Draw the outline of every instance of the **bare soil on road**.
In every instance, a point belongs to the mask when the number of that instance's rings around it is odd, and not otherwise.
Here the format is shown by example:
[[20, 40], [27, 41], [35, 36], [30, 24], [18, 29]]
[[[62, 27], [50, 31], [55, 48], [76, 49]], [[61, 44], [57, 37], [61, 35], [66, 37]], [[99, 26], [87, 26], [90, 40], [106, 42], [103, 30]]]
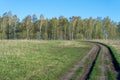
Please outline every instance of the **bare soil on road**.
[[[97, 58], [100, 57], [100, 65], [98, 65], [98, 66], [100, 70], [100, 75], [96, 76], [98, 77], [98, 80], [112, 80], [110, 78], [112, 77], [110, 76], [115, 77], [112, 79], [119, 80], [118, 77], [118, 71], [116, 71], [115, 66], [116, 65], [118, 64], [114, 64], [115, 61], [114, 60], [111, 52], [107, 46], [99, 43], [91, 43], [94, 44], [93, 48], [87, 53], [88, 54], [81, 59], [83, 60], [81, 60], [77, 63], [73, 67], [69, 72], [65, 73], [63, 77], [61, 77], [61, 80], [89, 80], [92, 72], [95, 66]], [[79, 72], [79, 71], [81, 68], [82, 70]], [[111, 75], [112, 74], [114, 75]]]

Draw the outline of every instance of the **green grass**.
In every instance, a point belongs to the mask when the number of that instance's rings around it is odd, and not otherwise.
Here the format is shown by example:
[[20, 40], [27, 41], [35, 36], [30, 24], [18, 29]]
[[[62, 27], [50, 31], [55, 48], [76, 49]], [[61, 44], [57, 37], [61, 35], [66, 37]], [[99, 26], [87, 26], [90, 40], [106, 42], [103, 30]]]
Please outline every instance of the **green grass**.
[[112, 51], [115, 57], [119, 64], [120, 67], [120, 55], [114, 47], [110, 46], [110, 48]]
[[70, 41], [27, 41], [23, 40], [19, 41], [19, 40], [17, 41], [0, 41], [0, 80], [59, 80], [59, 79], [65, 72], [69, 71], [69, 70], [72, 66], [73, 65], [84, 56], [85, 56], [87, 52], [91, 49], [91, 45], [87, 43], [82, 42]]
[[101, 54], [102, 56], [101, 52], [100, 52], [97, 59], [94, 67], [92, 72], [90, 76], [90, 80], [100, 80], [100, 77], [99, 77], [101, 74], [101, 70], [99, 66], [100, 64], [101, 66]]
[[113, 72], [109, 71], [107, 72], [108, 78], [108, 80], [116, 80], [115, 75], [114, 76]]

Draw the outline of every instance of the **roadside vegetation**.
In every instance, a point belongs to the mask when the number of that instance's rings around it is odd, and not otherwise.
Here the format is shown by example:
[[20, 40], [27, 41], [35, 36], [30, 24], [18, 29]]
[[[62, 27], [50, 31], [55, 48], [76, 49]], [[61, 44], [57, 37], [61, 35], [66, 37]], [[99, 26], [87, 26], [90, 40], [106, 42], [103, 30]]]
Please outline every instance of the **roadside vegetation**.
[[65, 72], [69, 71], [74, 64], [81, 59], [82, 59], [82, 57], [86, 55], [87, 52], [91, 49], [91, 45], [88, 43], [72, 41], [36, 41], [38, 40], [31, 41], [20, 40], [14, 41], [11, 40], [7, 41], [4, 40], [0, 41], [0, 79], [3, 80], [42, 80], [59, 80], [59, 79]]
[[102, 52], [100, 52], [96, 61], [96, 63], [91, 74], [90, 79], [91, 80], [100, 80], [101, 71], [99, 65], [101, 65], [100, 59], [102, 54], [100, 53]]

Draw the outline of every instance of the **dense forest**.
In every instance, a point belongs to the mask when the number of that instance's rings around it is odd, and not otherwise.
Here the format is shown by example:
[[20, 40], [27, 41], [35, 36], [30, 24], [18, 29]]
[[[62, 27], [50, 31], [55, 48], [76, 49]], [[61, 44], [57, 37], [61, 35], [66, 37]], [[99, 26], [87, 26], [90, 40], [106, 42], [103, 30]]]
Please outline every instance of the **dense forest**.
[[119, 39], [120, 37], [120, 23], [116, 22], [114, 22], [108, 17], [103, 18], [99, 17], [95, 18], [97, 19], [91, 18], [93, 17], [83, 19], [79, 16], [73, 16], [69, 18], [65, 18], [64, 16], [61, 16], [58, 18], [55, 17], [51, 19], [45, 19], [43, 15], [40, 15], [39, 19], [35, 14], [26, 16], [21, 22], [17, 16], [18, 15], [14, 15], [10, 12], [5, 12], [0, 18], [0, 39], [28, 39], [28, 40], [32, 39], [49, 40], [68, 40], [81, 39], [85, 39], [89, 40], [92, 39]]

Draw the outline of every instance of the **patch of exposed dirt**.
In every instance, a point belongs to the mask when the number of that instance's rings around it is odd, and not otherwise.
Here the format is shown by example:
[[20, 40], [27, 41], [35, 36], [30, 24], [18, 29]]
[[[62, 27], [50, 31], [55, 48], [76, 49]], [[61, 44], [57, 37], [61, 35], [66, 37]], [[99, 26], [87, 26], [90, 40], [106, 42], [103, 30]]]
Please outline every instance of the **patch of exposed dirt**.
[[[99, 64], [100, 70], [101, 72], [99, 76], [96, 76], [100, 79], [98, 80], [109, 80], [111, 75], [109, 75], [109, 72], [111, 72], [110, 74], [112, 73], [115, 80], [119, 80], [118, 76], [120, 75], [118, 73], [120, 72], [116, 69], [116, 65], [119, 65], [114, 63], [117, 63], [114, 58], [110, 49], [105, 45], [98, 43], [94, 43], [94, 45], [92, 49], [88, 52], [86, 56], [83, 57], [81, 61], [80, 61], [75, 65], [74, 66], [69, 72], [65, 73], [65, 74], [62, 78], [61, 76], [61, 80], [72, 80], [76, 72], [82, 67], [84, 68], [82, 72], [80, 74], [76, 79], [77, 80], [89, 80], [90, 76], [91, 76], [91, 72], [93, 71], [95, 65], [96, 59], [97, 61], [98, 56], [100, 57], [100, 66]], [[98, 55], [98, 54], [100, 54], [102, 55]]]
[[[73, 77], [75, 75], [76, 71], [81, 67], [84, 67], [85, 68], [84, 71], [81, 74], [79, 78], [82, 80], [84, 80], [89, 71], [90, 68], [91, 68], [93, 60], [93, 62], [99, 50], [99, 47], [95, 45], [93, 46], [93, 48], [87, 53], [87, 55], [86, 55], [82, 59], [82, 60], [77, 63], [76, 65], [74, 65], [74, 67], [67, 73], [62, 77], [61, 80], [71, 80]], [[88, 63], [89, 65], [85, 65], [85, 62], [86, 62], [87, 58], [90, 58], [91, 61], [89, 61], [90, 63]], [[90, 65], [90, 66], [89, 66]]]

